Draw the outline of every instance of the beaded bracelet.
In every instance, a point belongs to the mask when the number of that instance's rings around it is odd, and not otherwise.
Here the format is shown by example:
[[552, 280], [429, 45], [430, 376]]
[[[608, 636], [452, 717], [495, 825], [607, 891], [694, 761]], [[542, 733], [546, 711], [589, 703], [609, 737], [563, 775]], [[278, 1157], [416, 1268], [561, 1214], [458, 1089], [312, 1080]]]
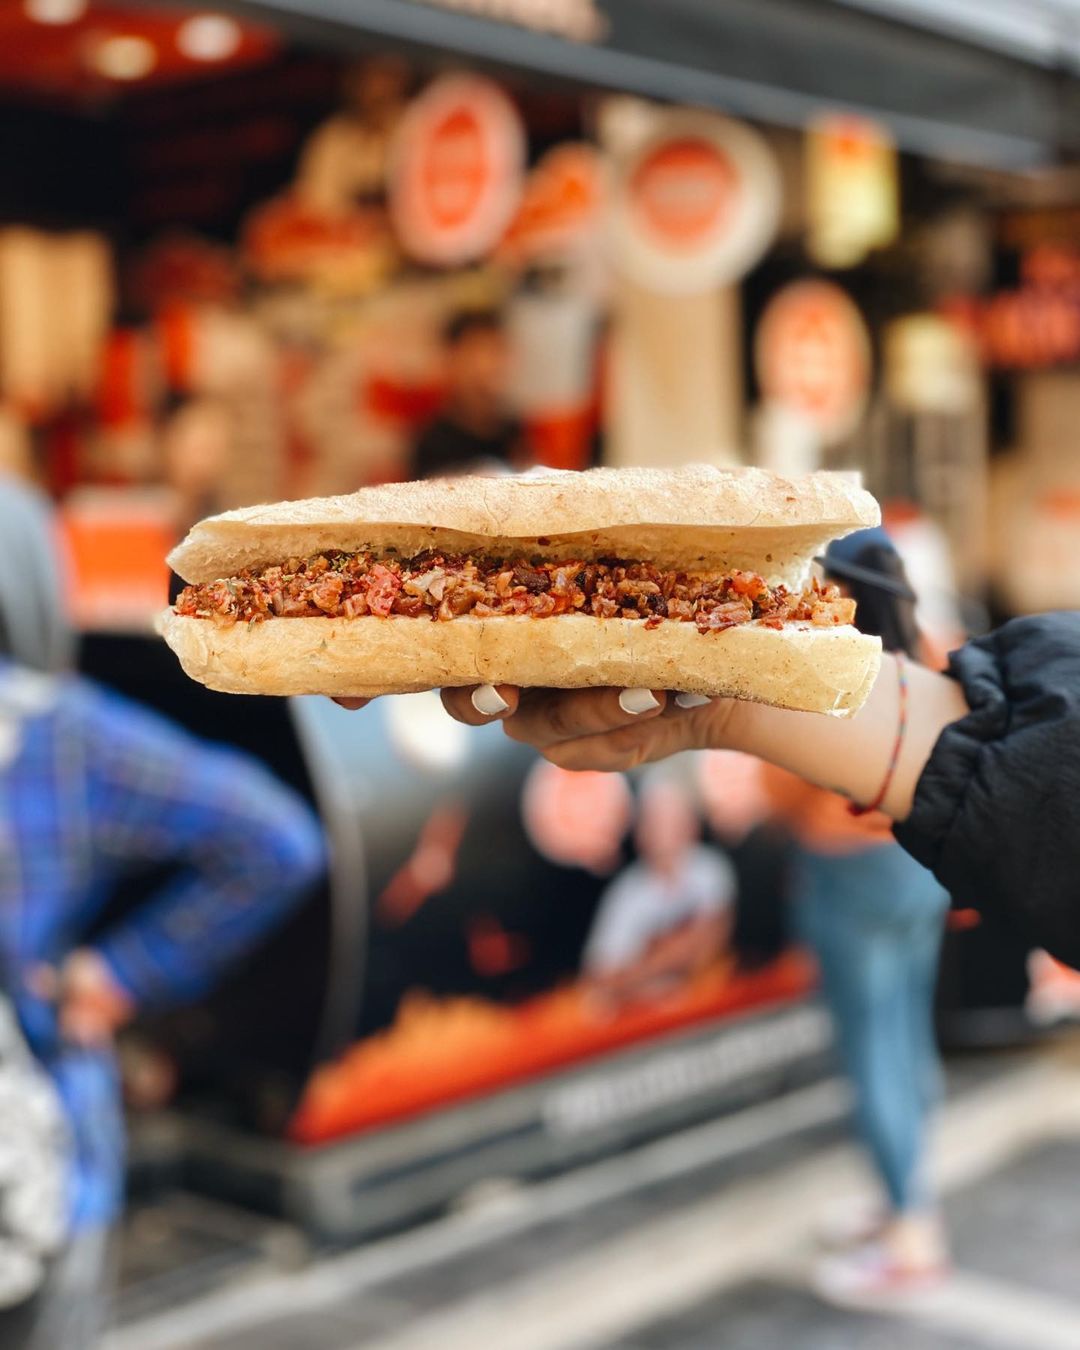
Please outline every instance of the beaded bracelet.
[[861, 816], [878, 810], [884, 801], [893, 780], [898, 763], [907, 727], [908, 715], [908, 682], [905, 661], [902, 653], [898, 652], [895, 655], [898, 676], [899, 696], [899, 720], [897, 733], [882, 786], [872, 802], [865, 806], [861, 806], [853, 802], [848, 804], [848, 811], [855, 816]]

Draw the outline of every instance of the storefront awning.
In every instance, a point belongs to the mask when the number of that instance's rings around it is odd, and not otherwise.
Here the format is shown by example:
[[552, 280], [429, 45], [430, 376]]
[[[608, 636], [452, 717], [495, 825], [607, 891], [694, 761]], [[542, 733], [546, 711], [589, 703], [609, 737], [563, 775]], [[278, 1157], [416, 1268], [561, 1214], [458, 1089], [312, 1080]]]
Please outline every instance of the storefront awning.
[[864, 111], [888, 123], [904, 149], [959, 161], [1009, 169], [1037, 165], [1080, 150], [1080, 82], [1040, 63], [833, 0], [360, 0], [228, 0], [233, 11], [272, 20], [293, 34], [343, 50], [381, 39], [526, 70], [598, 88], [717, 108], [771, 123], [799, 126], [824, 106]]
[[1050, 67], [1065, 65], [1080, 71], [1080, 0], [995, 0], [989, 4], [984, 0], [841, 0], [845, 5], [871, 11], [913, 25], [960, 38], [971, 43]]

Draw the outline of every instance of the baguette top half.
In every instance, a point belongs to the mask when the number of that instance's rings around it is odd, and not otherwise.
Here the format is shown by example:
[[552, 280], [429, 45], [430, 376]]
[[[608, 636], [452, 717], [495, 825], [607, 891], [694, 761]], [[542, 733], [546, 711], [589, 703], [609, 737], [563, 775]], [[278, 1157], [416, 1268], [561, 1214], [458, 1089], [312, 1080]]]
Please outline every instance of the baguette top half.
[[506, 477], [469, 477], [400, 483], [364, 488], [349, 495], [252, 507], [232, 511], [200, 521], [168, 558], [173, 569], [189, 583], [202, 583], [323, 551], [395, 550], [404, 557], [433, 546], [461, 552], [506, 553], [520, 551], [549, 558], [623, 556], [683, 570], [750, 568], [777, 582], [798, 583], [815, 553], [831, 540], [880, 522], [878, 503], [849, 476], [822, 472], [791, 480], [759, 469], [695, 465], [674, 469], [610, 468]]

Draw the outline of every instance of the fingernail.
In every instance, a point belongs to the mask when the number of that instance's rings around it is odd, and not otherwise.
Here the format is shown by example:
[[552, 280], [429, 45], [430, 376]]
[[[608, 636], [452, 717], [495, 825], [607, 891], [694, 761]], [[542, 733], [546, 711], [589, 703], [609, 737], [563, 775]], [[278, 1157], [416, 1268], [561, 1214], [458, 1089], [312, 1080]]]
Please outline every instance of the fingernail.
[[619, 705], [624, 712], [630, 715], [639, 715], [660, 707], [659, 701], [649, 688], [624, 689], [619, 697]]
[[710, 703], [712, 701], [709, 697], [696, 694], [683, 692], [676, 695], [675, 702], [678, 707], [684, 709], [690, 709], [703, 706]]
[[484, 716], [495, 716], [508, 710], [509, 705], [498, 692], [495, 686], [488, 684], [476, 688], [471, 697], [472, 704], [476, 711]]

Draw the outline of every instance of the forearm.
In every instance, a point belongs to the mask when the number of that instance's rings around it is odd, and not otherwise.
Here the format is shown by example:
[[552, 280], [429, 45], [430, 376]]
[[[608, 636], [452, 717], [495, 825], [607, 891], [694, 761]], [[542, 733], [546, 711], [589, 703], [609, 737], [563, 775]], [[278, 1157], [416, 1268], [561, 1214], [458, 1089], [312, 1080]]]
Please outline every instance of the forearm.
[[227, 967], [264, 941], [303, 898], [323, 867], [322, 838], [313, 820], [300, 808], [291, 815], [277, 820], [272, 829], [249, 817], [243, 831], [231, 820], [207, 821], [203, 856], [171, 880], [147, 903], [101, 937], [96, 947], [119, 985], [139, 1004], [156, 1004], [199, 997], [209, 990]]
[[[838, 791], [864, 805], [876, 798], [884, 781], [899, 726], [899, 688], [895, 658], [887, 655], [883, 660], [881, 673], [865, 706], [854, 717], [846, 719], [789, 711], [758, 704], [732, 702], [717, 705], [717, 744], [755, 755], [817, 785]], [[905, 667], [909, 688], [907, 727], [896, 769], [881, 809], [901, 821], [910, 813], [916, 785], [942, 729], [968, 712], [961, 686], [955, 681], [907, 661]]]
[[[684, 708], [663, 692], [615, 689], [494, 691], [503, 707], [499, 713], [486, 712], [471, 701], [471, 690], [443, 690], [443, 703], [458, 720], [478, 726], [501, 716], [509, 737], [537, 748], [551, 762], [567, 770], [628, 771], [691, 749], [730, 749], [754, 755], [819, 786], [839, 791], [865, 806], [877, 798], [887, 775], [900, 721], [897, 667], [893, 656], [884, 657], [879, 677], [864, 708], [852, 719], [789, 711], [728, 698]], [[898, 822], [910, 814], [917, 784], [942, 730], [969, 712], [960, 683], [907, 661], [909, 690], [907, 727], [895, 773], [891, 777], [882, 808]], [[636, 706], [626, 706], [625, 694], [633, 694]]]

